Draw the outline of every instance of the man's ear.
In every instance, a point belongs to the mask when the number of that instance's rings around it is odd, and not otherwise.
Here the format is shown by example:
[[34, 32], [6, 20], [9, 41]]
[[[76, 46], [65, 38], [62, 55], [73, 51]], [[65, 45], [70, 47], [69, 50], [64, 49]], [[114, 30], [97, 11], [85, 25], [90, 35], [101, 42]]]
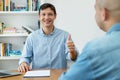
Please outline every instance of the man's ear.
[[104, 7], [101, 11], [102, 20], [105, 21], [108, 19], [108, 12]]

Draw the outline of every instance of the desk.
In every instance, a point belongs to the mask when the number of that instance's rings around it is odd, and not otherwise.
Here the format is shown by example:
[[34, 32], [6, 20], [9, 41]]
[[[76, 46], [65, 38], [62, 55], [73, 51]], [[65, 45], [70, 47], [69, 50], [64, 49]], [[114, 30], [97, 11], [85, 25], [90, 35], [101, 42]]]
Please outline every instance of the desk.
[[23, 75], [26, 73], [22, 73], [21, 75], [9, 77], [4, 78], [0, 78], [0, 80], [58, 80], [58, 79], [62, 72], [66, 71], [66, 69], [51, 69], [50, 72], [50, 77], [44, 77], [40, 78], [42, 77], [38, 78], [23, 78]]

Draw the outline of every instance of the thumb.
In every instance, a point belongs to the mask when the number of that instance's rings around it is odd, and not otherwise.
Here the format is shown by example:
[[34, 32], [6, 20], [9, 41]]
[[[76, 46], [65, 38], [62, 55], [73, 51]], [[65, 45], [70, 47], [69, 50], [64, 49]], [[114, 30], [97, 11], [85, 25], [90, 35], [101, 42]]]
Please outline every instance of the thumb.
[[71, 41], [71, 35], [69, 34], [67, 38], [67, 41]]

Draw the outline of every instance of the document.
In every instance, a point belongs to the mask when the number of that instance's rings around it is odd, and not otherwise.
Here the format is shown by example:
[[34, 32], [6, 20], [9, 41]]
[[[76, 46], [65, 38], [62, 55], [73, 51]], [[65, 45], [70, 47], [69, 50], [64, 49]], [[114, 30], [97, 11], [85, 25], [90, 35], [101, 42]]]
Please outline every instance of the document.
[[50, 75], [50, 70], [35, 70], [33, 71], [27, 71], [23, 77], [25, 78], [29, 78], [42, 77], [49, 77]]

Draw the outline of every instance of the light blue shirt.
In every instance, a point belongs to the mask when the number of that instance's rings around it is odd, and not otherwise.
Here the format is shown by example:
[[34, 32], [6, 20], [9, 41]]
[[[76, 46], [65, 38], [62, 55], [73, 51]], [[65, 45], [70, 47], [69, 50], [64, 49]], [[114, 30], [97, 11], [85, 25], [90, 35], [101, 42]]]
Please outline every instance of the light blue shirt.
[[68, 35], [68, 32], [66, 32], [57, 28], [54, 27], [54, 31], [50, 34], [49, 35], [45, 35], [43, 31], [41, 30], [43, 29], [40, 29], [30, 34], [27, 39], [23, 50], [22, 55], [20, 59], [19, 64], [23, 63], [21, 62], [27, 62], [30, 66], [31, 61], [32, 63], [32, 69], [48, 68], [66, 68], [67, 66], [67, 60], [65, 59], [70, 59], [70, 57], [68, 49], [66, 43]]
[[81, 54], [77, 59], [77, 61], [72, 65], [68, 71], [63, 73], [59, 79], [60, 80], [120, 80], [120, 23], [118, 24], [113, 25], [109, 31], [102, 37], [98, 39], [92, 40], [94, 41], [89, 42], [83, 50]]

